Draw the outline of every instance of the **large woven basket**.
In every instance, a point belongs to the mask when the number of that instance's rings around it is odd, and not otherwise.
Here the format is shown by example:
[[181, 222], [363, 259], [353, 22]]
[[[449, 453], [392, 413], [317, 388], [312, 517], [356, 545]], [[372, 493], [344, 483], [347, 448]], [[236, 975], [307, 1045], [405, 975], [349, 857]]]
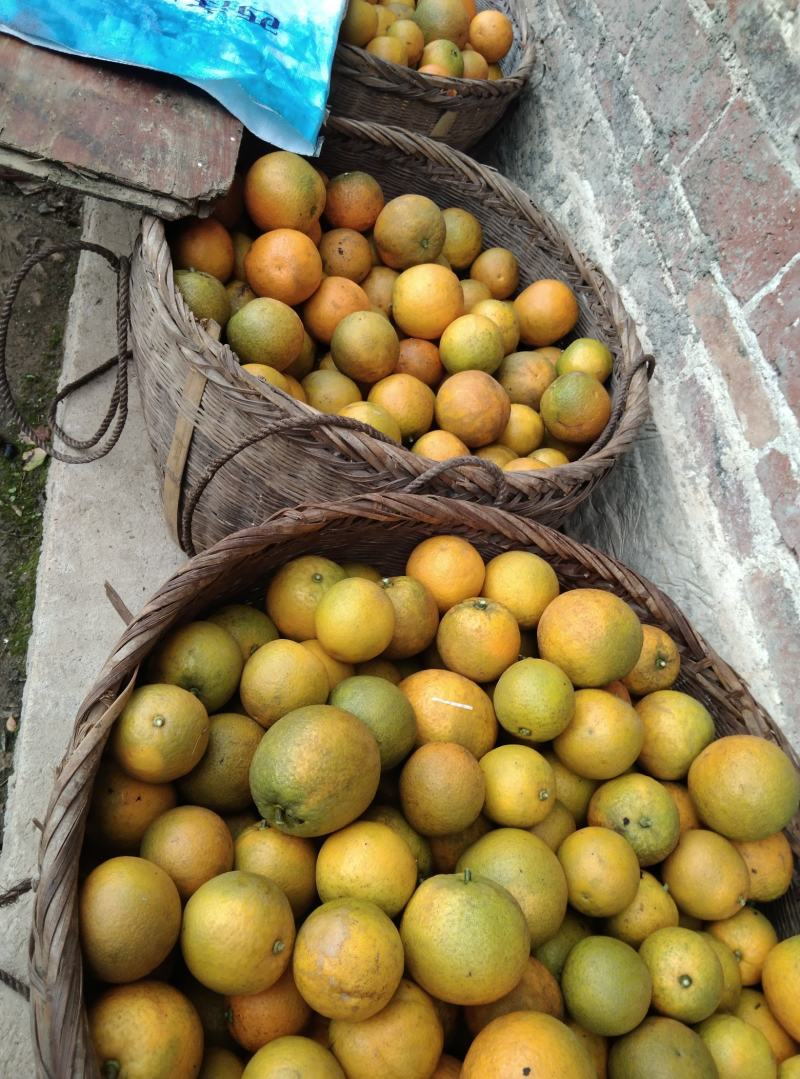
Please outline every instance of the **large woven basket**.
[[[130, 693], [139, 664], [173, 625], [198, 616], [211, 607], [241, 597], [262, 603], [264, 580], [274, 568], [303, 553], [318, 552], [336, 559], [363, 560], [391, 573], [402, 573], [409, 550], [424, 538], [436, 534], [457, 534], [469, 540], [488, 558], [508, 549], [529, 549], [550, 560], [564, 588], [587, 587], [607, 589], [630, 603], [642, 619], [665, 629], [679, 645], [682, 665], [677, 687], [702, 700], [713, 714], [719, 734], [748, 733], [770, 738], [798, 759], [737, 674], [711, 650], [670, 600], [652, 584], [613, 559], [539, 524], [495, 510], [448, 500], [398, 494], [366, 497], [347, 502], [284, 510], [265, 524], [232, 535], [191, 561], [162, 587], [128, 626], [81, 707], [68, 751], [59, 769], [44, 824], [40, 853], [40, 871], [31, 941], [31, 997], [35, 1049], [41, 1074], [62, 1079], [97, 1076], [85, 1019], [82, 966], [77, 933], [76, 897], [79, 859], [94, 777], [111, 727]], [[800, 885], [796, 879], [790, 893], [772, 907], [769, 913], [782, 937], [800, 931]], [[796, 821], [789, 835], [795, 852], [800, 852], [800, 838]]]
[[522, 285], [541, 277], [564, 279], [577, 292], [581, 313], [576, 334], [602, 339], [613, 352], [612, 415], [604, 432], [579, 461], [551, 470], [503, 473], [494, 463], [472, 456], [435, 465], [354, 420], [325, 415], [244, 373], [231, 349], [211, 337], [175, 292], [170, 254], [162, 222], [146, 216], [132, 262], [130, 294], [131, 338], [147, 427], [162, 478], [165, 511], [176, 538], [189, 554], [205, 548], [231, 532], [260, 522], [285, 505], [342, 498], [385, 490], [402, 490], [460, 498], [503, 507], [556, 526], [594, 489], [630, 445], [648, 410], [647, 369], [635, 329], [615, 289], [589, 260], [580, 255], [557, 225], [536, 208], [526, 194], [495, 172], [448, 148], [421, 137], [368, 124], [337, 120], [330, 123], [321, 164], [332, 173], [364, 166], [378, 177], [388, 198], [403, 192], [426, 193], [444, 207], [455, 204], [471, 210], [482, 222], [486, 244], [511, 247], [520, 262]]
[[383, 123], [434, 138], [461, 150], [469, 148], [496, 125], [530, 78], [534, 63], [534, 44], [524, 0], [478, 0], [477, 10], [496, 9], [508, 16], [514, 27], [513, 45], [500, 65], [504, 77], [496, 81], [438, 77], [420, 73], [413, 69], [385, 61], [360, 48], [341, 43], [335, 54], [329, 103], [334, 115]]

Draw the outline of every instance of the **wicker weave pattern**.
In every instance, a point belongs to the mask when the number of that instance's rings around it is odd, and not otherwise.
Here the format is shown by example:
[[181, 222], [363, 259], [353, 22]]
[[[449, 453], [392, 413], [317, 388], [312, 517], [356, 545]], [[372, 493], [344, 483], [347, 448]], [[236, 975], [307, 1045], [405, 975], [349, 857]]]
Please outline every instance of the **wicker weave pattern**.
[[[510, 246], [520, 260], [522, 285], [541, 277], [560, 277], [574, 288], [582, 311], [576, 332], [605, 341], [614, 356], [612, 417], [603, 435], [581, 460], [558, 469], [504, 474], [493, 463], [472, 457], [438, 466], [376, 435], [373, 428], [322, 414], [243, 373], [232, 351], [209, 336], [174, 290], [170, 255], [161, 222], [146, 216], [133, 260], [131, 283], [131, 338], [149, 435], [163, 477], [188, 368], [195, 367], [208, 378], [184, 475], [182, 546], [191, 553], [206, 548], [227, 534], [260, 521], [285, 505], [342, 498], [376, 491], [407, 489], [497, 505], [557, 526], [597, 485], [631, 443], [648, 410], [647, 379], [636, 331], [615, 289], [589, 260], [581, 255], [553, 221], [536, 209], [526, 194], [497, 173], [442, 145], [406, 132], [336, 119], [330, 125], [321, 165], [331, 173], [365, 166], [378, 177], [388, 198], [407, 191], [429, 194], [442, 206], [460, 205], [474, 213], [483, 225], [486, 245]], [[252, 442], [223, 466], [219, 463], [237, 446]], [[193, 493], [206, 483], [200, 499], [187, 515]]]
[[461, 150], [469, 148], [496, 125], [530, 78], [534, 63], [534, 43], [523, 0], [478, 0], [477, 10], [498, 9], [508, 16], [514, 26], [514, 40], [510, 51], [501, 63], [504, 78], [496, 81], [449, 78], [421, 74], [415, 70], [382, 60], [361, 48], [340, 43], [335, 55], [329, 104], [334, 115], [360, 120], [366, 119], [432, 137]]
[[[555, 568], [563, 588], [592, 587], [606, 589], [630, 602], [641, 618], [666, 630], [681, 648], [682, 670], [677, 686], [703, 701], [714, 715], [718, 734], [749, 733], [770, 738], [798, 760], [786, 741], [734, 671], [718, 657], [695, 631], [674, 604], [651, 583], [615, 560], [539, 524], [486, 507], [449, 500], [397, 494], [354, 499], [346, 502], [285, 510], [266, 524], [234, 534], [193, 560], [171, 578], [128, 626], [80, 709], [68, 751], [59, 770], [44, 825], [40, 853], [40, 875], [31, 941], [31, 997], [35, 1045], [41, 1074], [62, 1079], [96, 1078], [83, 1007], [81, 960], [76, 929], [76, 894], [78, 863], [93, 781], [110, 728], [129, 695], [138, 666], [172, 626], [238, 596], [262, 602], [264, 580], [271, 570], [302, 553], [318, 552], [336, 559], [363, 560], [391, 573], [402, 573], [408, 553], [420, 540], [437, 533], [457, 534], [474, 543], [486, 559], [508, 549], [528, 548], [547, 558]], [[770, 915], [782, 937], [800, 931], [800, 885], [796, 879], [789, 895], [771, 906]], [[800, 835], [795, 821], [790, 837], [795, 854], [800, 852]]]

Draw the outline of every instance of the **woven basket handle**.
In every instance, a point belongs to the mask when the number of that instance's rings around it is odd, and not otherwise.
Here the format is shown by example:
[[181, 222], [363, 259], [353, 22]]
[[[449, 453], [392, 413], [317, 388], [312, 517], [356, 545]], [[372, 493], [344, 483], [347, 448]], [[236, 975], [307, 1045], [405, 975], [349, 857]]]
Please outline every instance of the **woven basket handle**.
[[[127, 344], [129, 305], [128, 283], [129, 279], [129, 259], [116, 255], [105, 247], [82, 240], [69, 240], [29, 255], [14, 275], [0, 310], [0, 406], [5, 414], [12, 418], [25, 439], [59, 461], [72, 464], [90, 463], [106, 455], [117, 442], [125, 425], [128, 411], [128, 365], [130, 354]], [[105, 259], [117, 274], [117, 352], [115, 356], [63, 387], [55, 396], [49, 410], [49, 421], [53, 437], [47, 439], [37, 433], [22, 413], [15, 399], [8, 379], [7, 362], [7, 338], [13, 307], [22, 282], [33, 267], [56, 254], [90, 250]], [[94, 434], [87, 439], [72, 438], [57, 422], [57, 406], [71, 394], [116, 365], [117, 369], [116, 383], [106, 414]], [[86, 451], [68, 455], [54, 447], [56, 437], [74, 451]]]

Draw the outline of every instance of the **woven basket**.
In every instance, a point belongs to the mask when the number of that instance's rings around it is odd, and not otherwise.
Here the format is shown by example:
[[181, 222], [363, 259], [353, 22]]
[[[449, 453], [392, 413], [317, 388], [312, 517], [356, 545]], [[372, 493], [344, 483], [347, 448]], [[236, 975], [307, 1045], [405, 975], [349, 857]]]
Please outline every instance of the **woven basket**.
[[[264, 524], [232, 535], [188, 563], [165, 584], [126, 629], [80, 709], [69, 748], [59, 770], [43, 828], [31, 950], [31, 997], [35, 1048], [41, 1074], [62, 1079], [96, 1076], [84, 1012], [82, 967], [77, 932], [76, 895], [79, 859], [93, 782], [111, 726], [130, 694], [139, 664], [174, 625], [237, 597], [262, 602], [265, 576], [287, 560], [309, 552], [377, 564], [388, 573], [402, 573], [408, 553], [421, 540], [433, 534], [457, 534], [471, 541], [487, 559], [509, 549], [529, 548], [550, 561], [564, 588], [587, 587], [607, 589], [630, 603], [642, 619], [667, 631], [680, 647], [682, 665], [677, 687], [700, 699], [713, 714], [718, 734], [751, 733], [771, 739], [798, 761], [787, 742], [733, 670], [698, 636], [675, 605], [652, 584], [611, 558], [536, 523], [489, 508], [448, 500], [400, 494], [366, 497], [342, 503], [287, 509]], [[782, 937], [800, 931], [800, 884], [795, 879], [791, 892], [771, 907], [770, 915]], [[800, 853], [800, 835], [795, 821], [789, 836], [795, 853]]]
[[132, 262], [130, 291], [131, 339], [148, 432], [162, 477], [165, 513], [176, 538], [189, 554], [208, 547], [225, 535], [257, 523], [285, 505], [339, 499], [388, 489], [455, 497], [506, 508], [555, 526], [589, 495], [631, 443], [648, 410], [646, 358], [616, 290], [527, 196], [495, 171], [420, 136], [351, 121], [331, 120], [321, 164], [332, 173], [365, 166], [377, 176], [389, 198], [403, 192], [427, 193], [444, 207], [457, 204], [473, 212], [482, 222], [486, 245], [509, 246], [520, 261], [522, 285], [541, 277], [563, 278], [577, 292], [581, 313], [576, 334], [602, 339], [613, 353], [612, 414], [605, 431], [579, 461], [551, 470], [505, 474], [493, 463], [474, 456], [433, 464], [354, 420], [325, 415], [244, 373], [232, 351], [209, 335], [174, 289], [170, 253], [161, 221], [146, 216]]
[[496, 9], [508, 16], [514, 27], [514, 43], [500, 65], [504, 77], [496, 81], [431, 76], [381, 59], [358, 47], [340, 43], [335, 54], [329, 103], [334, 116], [370, 120], [434, 138], [460, 150], [469, 148], [494, 127], [528, 82], [534, 66], [534, 45], [523, 0], [478, 0], [477, 10]]

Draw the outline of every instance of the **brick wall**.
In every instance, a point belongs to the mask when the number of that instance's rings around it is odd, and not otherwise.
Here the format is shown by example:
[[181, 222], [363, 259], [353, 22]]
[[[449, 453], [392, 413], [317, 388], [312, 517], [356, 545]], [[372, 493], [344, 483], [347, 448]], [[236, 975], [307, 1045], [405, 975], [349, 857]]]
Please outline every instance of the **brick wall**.
[[539, 50], [538, 73], [486, 154], [531, 194], [614, 279], [659, 365], [651, 389], [654, 418], [636, 449], [567, 529], [611, 551], [658, 582], [687, 612], [714, 645], [750, 682], [757, 696], [792, 736], [800, 734], [797, 700], [800, 642], [800, 228], [798, 220], [800, 92], [800, 13], [790, 0], [527, 0]]

